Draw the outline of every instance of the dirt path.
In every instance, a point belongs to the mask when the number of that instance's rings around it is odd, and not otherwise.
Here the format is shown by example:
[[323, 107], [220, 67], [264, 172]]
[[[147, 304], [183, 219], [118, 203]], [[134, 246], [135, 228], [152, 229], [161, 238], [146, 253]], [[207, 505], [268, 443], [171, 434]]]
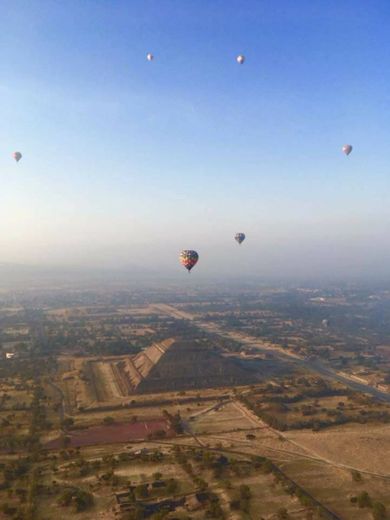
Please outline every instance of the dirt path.
[[293, 440], [286, 434], [274, 429], [255, 416], [252, 411], [248, 410], [243, 403], [242, 403], [234, 399], [234, 403], [247, 418], [254, 421], [257, 419], [257, 426], [262, 427], [266, 426], [270, 432], [272, 432], [277, 438], [281, 438], [291, 445], [299, 449], [304, 451], [304, 453], [299, 453], [288, 450], [286, 450], [268, 447], [270, 450], [302, 457], [318, 462], [324, 463], [332, 466], [351, 471], [357, 471], [364, 474], [388, 480], [390, 480], [390, 475], [361, 469], [350, 465], [335, 461], [322, 456], [320, 454]]

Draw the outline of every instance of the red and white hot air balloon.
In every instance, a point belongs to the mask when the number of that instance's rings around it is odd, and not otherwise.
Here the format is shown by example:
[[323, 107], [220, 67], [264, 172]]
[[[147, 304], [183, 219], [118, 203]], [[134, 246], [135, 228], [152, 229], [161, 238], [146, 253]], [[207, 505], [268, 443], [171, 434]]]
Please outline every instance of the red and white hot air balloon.
[[353, 147], [351, 146], [353, 145], [347, 144], [342, 147], [342, 149], [343, 153], [348, 156], [352, 151]]
[[19, 162], [22, 157], [22, 154], [19, 152], [17, 151], [12, 154], [12, 155], [16, 162]]

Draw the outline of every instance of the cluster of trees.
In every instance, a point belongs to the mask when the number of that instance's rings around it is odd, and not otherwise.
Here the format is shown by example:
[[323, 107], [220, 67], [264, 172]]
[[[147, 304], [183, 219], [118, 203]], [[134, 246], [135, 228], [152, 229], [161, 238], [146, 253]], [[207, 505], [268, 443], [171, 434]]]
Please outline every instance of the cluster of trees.
[[87, 353], [94, 355], [116, 356], [123, 355], [134, 355], [140, 352], [144, 348], [149, 345], [149, 340], [140, 337], [136, 342], [130, 341], [124, 338], [115, 338], [108, 341], [94, 341], [92, 345], [88, 344]]
[[372, 516], [373, 520], [385, 520], [388, 518], [386, 508], [381, 502], [377, 501], [373, 501], [369, 494], [365, 491], [363, 491], [358, 495], [351, 498], [351, 502], [356, 504], [360, 508], [372, 508]]
[[[41, 475], [41, 471], [38, 467], [32, 468], [31, 461], [26, 459], [14, 462], [4, 468], [4, 478], [6, 479], [0, 487], [0, 489], [7, 489], [9, 498], [13, 496], [19, 498], [19, 503], [13, 502], [12, 506], [7, 503], [1, 504], [1, 511], [6, 515], [12, 517], [13, 520], [32, 520], [35, 518], [36, 504], [36, 498], [38, 494], [42, 490], [42, 486], [38, 485]], [[10, 484], [16, 484], [17, 487], [12, 488]]]
[[58, 354], [64, 351], [80, 351], [92, 355], [115, 355], [136, 354], [150, 342], [146, 337], [138, 337], [134, 340], [129, 338], [123, 337], [118, 333], [113, 330], [110, 331], [112, 335], [105, 331], [106, 336], [103, 340], [98, 337], [99, 331], [95, 330], [92, 335], [88, 330], [80, 327], [65, 326], [63, 323], [59, 330], [53, 330], [44, 334], [44, 338], [34, 344], [34, 350], [36, 354], [44, 355], [48, 353], [52, 354], [54, 353]]
[[[260, 418], [272, 427], [281, 431], [296, 429], [310, 428], [314, 431], [318, 431], [326, 427], [354, 422], [362, 424], [377, 421], [384, 423], [390, 423], [390, 412], [385, 409], [378, 409], [378, 404], [372, 409], [366, 408], [373, 405], [373, 401], [365, 396], [360, 397], [342, 389], [329, 387], [325, 382], [314, 389], [310, 388], [307, 392], [300, 392], [293, 395], [286, 395], [280, 392], [283, 388], [279, 388], [279, 395], [273, 395], [277, 388], [266, 388], [264, 392], [271, 393], [271, 397], [267, 397], [268, 407], [264, 409], [264, 400], [258, 401], [259, 389], [255, 389], [251, 394], [239, 395], [240, 400]], [[339, 402], [336, 409], [321, 408], [317, 401], [317, 406], [307, 405], [302, 405], [301, 412], [305, 419], [292, 421], [287, 416], [283, 418], [283, 414], [289, 411], [287, 404], [296, 403], [308, 397], [314, 398], [344, 395], [348, 393], [348, 399], [353, 401], [360, 405], [365, 405], [365, 408], [353, 413], [347, 409], [344, 402]], [[326, 413], [326, 417], [318, 417], [318, 413]]]
[[165, 480], [161, 480], [162, 474], [158, 474], [159, 478], [155, 481], [162, 485], [158, 487], [154, 488], [153, 485], [154, 484], [142, 483], [136, 486], [134, 490], [134, 495], [135, 499], [140, 500], [146, 499], [150, 497], [158, 491], [158, 490], [163, 488], [165, 493], [169, 495], [173, 495], [178, 492], [180, 486], [178, 481], [176, 479], [172, 478]]
[[72, 506], [75, 512], [80, 512], [84, 511], [88, 509], [92, 506], [94, 502], [93, 495], [86, 491], [79, 488], [73, 487], [69, 487], [62, 492], [57, 501], [60, 506], [67, 507]]
[[3, 487], [9, 487], [12, 482], [28, 474], [32, 466], [30, 458], [25, 457], [10, 462], [2, 465], [3, 479]]
[[168, 412], [167, 410], [163, 410], [163, 415], [169, 422], [175, 433], [179, 434], [183, 433], [183, 429], [181, 417], [179, 412], [178, 412], [174, 415]]
[[13, 416], [8, 416], [7, 419], [2, 421], [0, 433], [0, 448], [12, 452], [16, 450], [27, 450], [32, 453], [37, 453], [40, 448], [39, 438], [42, 431], [47, 431], [52, 428], [52, 424], [47, 418], [47, 398], [42, 387], [37, 379], [35, 385], [32, 390], [33, 394], [31, 403], [27, 412], [26, 409], [26, 418], [29, 422], [29, 429], [27, 434], [23, 433], [19, 435], [17, 428], [18, 425], [12, 423]]
[[[275, 482], [281, 484], [285, 492], [291, 496], [295, 496], [303, 506], [317, 511], [321, 516], [321, 518], [335, 518], [326, 508], [286, 475], [267, 458], [257, 456], [252, 459], [253, 467], [267, 474], [273, 473], [275, 480]], [[235, 497], [237, 498], [250, 500], [250, 489], [249, 491], [241, 486], [239, 491], [240, 495]], [[278, 512], [278, 518], [283, 519], [288, 517], [287, 512], [282, 507]], [[244, 502], [244, 506], [249, 504]], [[310, 510], [309, 513], [311, 518]]]
[[98, 322], [96, 314], [88, 317], [75, 316], [53, 319], [41, 314], [40, 320], [36, 319], [30, 327], [32, 343], [32, 351], [35, 356], [55, 355], [65, 351], [81, 352], [93, 355], [115, 355], [136, 354], [148, 345], [155, 337], [155, 333], [149, 333], [142, 336], [121, 333], [120, 324], [153, 325], [159, 320], [156, 316], [144, 316], [138, 319], [127, 316], [115, 318], [112, 314], [112, 308], [103, 308], [99, 307], [100, 320]]
[[205, 517], [208, 518], [218, 520], [223, 520], [225, 517], [224, 513], [220, 504], [219, 498], [216, 494], [212, 493], [208, 493], [208, 501], [205, 513]]
[[[42, 378], [52, 370], [53, 364], [51, 359], [38, 360], [33, 357], [15, 360], [11, 369], [16, 379], [22, 382], [17, 384], [32, 393], [32, 399], [29, 408], [26, 412], [26, 418], [29, 422], [28, 434], [20, 434], [12, 432], [8, 435], [1, 432], [0, 447], [10, 450], [28, 451], [28, 456], [22, 457], [3, 465], [2, 469], [3, 475], [3, 480], [0, 487], [8, 490], [8, 494], [19, 497], [19, 504], [10, 506], [4, 504], [4, 512], [16, 519], [30, 520], [34, 518], [36, 506], [36, 496], [44, 491], [40, 481], [40, 469], [34, 464], [47, 458], [41, 451], [40, 437], [41, 432], [49, 430], [52, 426], [47, 417], [47, 404], [48, 400], [41, 383]], [[10, 426], [11, 416], [7, 426], [3, 425], [3, 431]]]
[[30, 433], [34, 434], [38, 432], [51, 429], [52, 425], [47, 419], [47, 415], [45, 403], [46, 397], [43, 387], [38, 384], [35, 387], [33, 393], [33, 397], [31, 405], [32, 418], [31, 419]]
[[66, 471], [76, 476], [84, 477], [90, 474], [96, 474], [99, 469], [100, 469], [102, 465], [102, 461], [98, 459], [91, 461], [85, 460], [83, 457], [79, 456], [76, 461], [66, 465], [64, 468]]
[[174, 448], [174, 455], [176, 463], [180, 464], [193, 481], [194, 483], [201, 492], [207, 492], [207, 506], [205, 514], [205, 518], [210, 518], [218, 520], [223, 520], [225, 516], [221, 507], [218, 496], [208, 491], [208, 483], [193, 471], [193, 467], [189, 460], [190, 456], [197, 461], [201, 460], [204, 467], [210, 468], [214, 468], [223, 462], [217, 460], [218, 456], [217, 454], [209, 452], [205, 450], [191, 450], [188, 452], [184, 452], [180, 447], [176, 446]]

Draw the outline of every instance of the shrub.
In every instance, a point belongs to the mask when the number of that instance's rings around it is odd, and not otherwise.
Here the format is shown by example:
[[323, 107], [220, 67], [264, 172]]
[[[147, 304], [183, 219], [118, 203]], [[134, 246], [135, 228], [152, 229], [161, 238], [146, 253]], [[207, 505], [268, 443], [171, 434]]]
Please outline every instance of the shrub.
[[366, 491], [364, 491], [360, 493], [357, 498], [357, 503], [359, 507], [360, 508], [371, 507], [372, 505], [372, 501], [369, 495]]

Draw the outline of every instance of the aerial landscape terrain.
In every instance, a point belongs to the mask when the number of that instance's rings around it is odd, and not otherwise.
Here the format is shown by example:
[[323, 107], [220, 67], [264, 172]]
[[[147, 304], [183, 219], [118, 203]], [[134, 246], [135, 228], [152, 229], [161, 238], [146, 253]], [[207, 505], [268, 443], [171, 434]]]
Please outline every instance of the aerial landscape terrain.
[[4, 289], [1, 294], [0, 429], [0, 518], [72, 518], [89, 519], [188, 518], [279, 519], [382, 519], [390, 508], [390, 360], [389, 355], [390, 289], [362, 286], [270, 286], [256, 283], [220, 288], [206, 283], [187, 290], [173, 284], [165, 288], [149, 287], [33, 287], [23, 290]]
[[0, 0], [0, 520], [390, 520], [390, 0]]

